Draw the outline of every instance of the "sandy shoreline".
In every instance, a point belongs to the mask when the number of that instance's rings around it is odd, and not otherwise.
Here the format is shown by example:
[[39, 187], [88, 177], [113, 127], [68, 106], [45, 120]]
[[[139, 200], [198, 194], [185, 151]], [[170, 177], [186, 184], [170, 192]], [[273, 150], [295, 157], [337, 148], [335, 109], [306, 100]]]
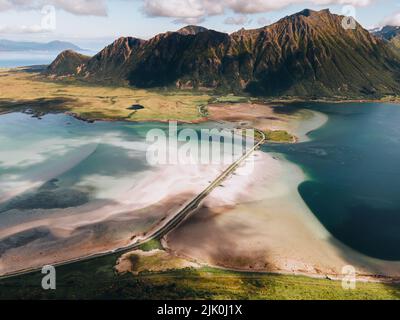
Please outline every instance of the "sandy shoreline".
[[[342, 279], [343, 267], [350, 265], [355, 267], [359, 280], [395, 282], [400, 281], [400, 262], [390, 262], [373, 259], [358, 253], [334, 239], [305, 204], [298, 192], [297, 187], [307, 179], [301, 169], [276, 155], [259, 152], [255, 155], [255, 169], [252, 175], [237, 174], [226, 181], [223, 188], [217, 189], [208, 197], [199, 211], [166, 237], [166, 245], [173, 254], [212, 266], [235, 270], [251, 272], [266, 272], [301, 275], [334, 279]], [[307, 110], [295, 114], [282, 116], [277, 122], [274, 116], [274, 108], [256, 104], [219, 105], [209, 106], [210, 118], [215, 121], [230, 121], [252, 126], [262, 130], [269, 129], [285, 130], [299, 137], [301, 143], [308, 140], [308, 133], [324, 125], [328, 120], [326, 115]]]
[[[250, 172], [241, 168], [210, 195], [196, 213], [165, 238], [167, 247], [174, 255], [212, 266], [234, 270], [253, 272], [268, 272], [340, 279], [342, 268], [347, 265], [354, 265], [360, 280], [393, 282], [400, 280], [400, 262], [387, 262], [369, 258], [354, 251], [335, 240], [319, 222], [305, 204], [298, 193], [297, 186], [307, 178], [297, 166], [275, 156], [258, 151], [254, 156], [255, 170]], [[150, 231], [176, 212], [189, 200], [196, 196], [224, 169], [220, 166], [192, 166], [182, 167], [177, 166], [161, 167], [132, 184], [128, 180], [123, 188], [124, 192], [117, 196], [113, 195], [107, 202], [95, 202], [83, 207], [58, 210], [35, 210], [28, 213], [14, 211], [0, 216], [0, 275], [20, 270], [73, 259], [126, 246], [137, 236]], [[325, 116], [307, 110], [291, 115], [275, 115], [273, 107], [256, 104], [238, 104], [232, 105], [221, 104], [209, 106], [210, 115], [207, 121], [224, 121], [260, 129], [287, 130], [305, 141], [308, 132], [324, 124], [327, 120]]]
[[[306, 178], [298, 167], [272, 155], [258, 152], [256, 163], [256, 175], [235, 175], [224, 184], [224, 188], [216, 189], [205, 202], [199, 211], [166, 237], [166, 245], [171, 252], [179, 257], [188, 257], [190, 260], [209, 265], [234, 270], [250, 272], [262, 272], [301, 275], [322, 278], [343, 279], [342, 268], [351, 264], [357, 270], [357, 278], [361, 281], [375, 281], [396, 282], [400, 281], [400, 262], [389, 262], [370, 258], [354, 251], [339, 242], [330, 235], [304, 203], [297, 191], [297, 186]], [[267, 166], [269, 170], [263, 173], [259, 170]]]
[[[225, 169], [222, 165], [195, 165], [179, 166], [170, 165], [155, 168], [150, 172], [143, 173], [136, 179], [123, 181], [116, 192], [112, 190], [109, 195], [105, 194], [99, 199], [82, 206], [63, 209], [39, 209], [23, 210], [15, 209], [4, 212], [0, 215], [0, 274], [14, 273], [20, 270], [33, 269], [48, 264], [64, 262], [99, 253], [106, 252], [132, 244], [134, 238], [150, 231], [167, 220], [198, 194], [207, 187], [209, 183]], [[103, 179], [92, 177], [97, 181]], [[106, 179], [103, 183], [108, 183]]]

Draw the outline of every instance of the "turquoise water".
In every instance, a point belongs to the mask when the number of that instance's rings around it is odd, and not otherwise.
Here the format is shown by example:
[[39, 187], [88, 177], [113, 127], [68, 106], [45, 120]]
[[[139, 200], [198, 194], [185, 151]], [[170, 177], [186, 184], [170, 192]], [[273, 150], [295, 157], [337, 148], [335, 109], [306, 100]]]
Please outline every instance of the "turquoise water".
[[299, 186], [299, 192], [306, 203], [316, 216], [334, 237], [356, 250], [369, 256], [387, 260], [400, 260], [400, 105], [369, 103], [354, 103], [350, 104], [319, 104], [301, 106], [325, 113], [330, 117], [326, 125], [310, 134], [312, 141], [295, 145], [280, 145], [264, 149], [283, 154], [287, 159], [301, 166], [310, 178]]
[[[146, 152], [145, 135], [151, 124], [133, 124], [100, 122], [93, 124], [86, 123], [65, 115], [47, 115], [40, 120], [21, 113], [5, 114], [0, 117], [0, 199], [10, 194], [19, 196], [11, 202], [0, 203], [0, 212], [16, 208], [30, 209], [43, 208], [47, 209], [79, 206], [102, 195], [112, 192], [113, 187], [118, 189], [118, 184], [108, 185], [103, 185], [90, 181], [82, 184], [86, 178], [95, 175], [112, 179], [122, 179], [128, 177], [135, 181], [137, 174], [150, 170], [146, 160]], [[69, 200], [65, 201], [65, 195], [70, 195]], [[33, 188], [45, 184], [38, 190]]]
[[[169, 129], [168, 124], [156, 123], [101, 122], [87, 123], [63, 114], [49, 114], [40, 119], [21, 113], [13, 113], [0, 116], [0, 213], [16, 209], [54, 209], [80, 206], [94, 200], [113, 201], [116, 193], [127, 192], [127, 180], [133, 184], [145, 175], [156, 168], [148, 161], [147, 154], [149, 144], [145, 138], [150, 129], [160, 129], [166, 133]], [[179, 130], [189, 127], [198, 130], [202, 128], [214, 128], [215, 124], [207, 124], [187, 126], [183, 125], [179, 126]]]
[[[310, 133], [311, 141], [294, 145], [278, 145], [264, 147], [264, 151], [282, 154], [290, 161], [302, 167], [309, 179], [299, 186], [299, 193], [315, 215], [333, 236], [350, 247], [369, 256], [392, 261], [400, 260], [400, 105], [370, 104], [325, 104], [301, 106], [325, 113], [330, 119], [323, 127]], [[0, 204], [0, 214], [15, 209], [28, 210], [38, 208], [44, 209], [76, 207], [95, 200], [112, 201], [118, 189], [126, 191], [126, 180], [132, 181], [133, 186], [141, 174], [153, 170], [146, 160], [146, 148], [145, 137], [149, 129], [156, 128], [167, 130], [167, 125], [156, 123], [97, 122], [92, 125], [64, 115], [48, 115], [39, 120], [25, 114], [15, 113], [0, 116], [0, 197], [5, 199], [9, 191], [17, 190], [18, 197]], [[216, 124], [201, 124], [190, 128], [212, 127]], [[32, 190], [34, 183], [39, 183], [40, 188]], [[291, 113], [290, 109], [281, 111]]]

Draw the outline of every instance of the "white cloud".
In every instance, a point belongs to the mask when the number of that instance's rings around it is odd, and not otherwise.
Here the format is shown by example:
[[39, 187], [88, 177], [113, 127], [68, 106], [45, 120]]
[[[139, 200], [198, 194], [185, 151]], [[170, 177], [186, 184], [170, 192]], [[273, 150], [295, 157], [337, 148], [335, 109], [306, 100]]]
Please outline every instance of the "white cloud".
[[[303, 0], [282, 0], [278, 1], [274, 0], [222, 0], [218, 1], [210, 0], [143, 0], [143, 10], [148, 16], [157, 17], [169, 17], [181, 20], [188, 19], [203, 19], [209, 16], [218, 15], [222, 14], [229, 10], [237, 14], [242, 15], [268, 12], [281, 9], [293, 4], [304, 4], [305, 6], [310, 3], [316, 5], [334, 5], [332, 4], [359, 6], [367, 6], [375, 0], [311, 0], [307, 1]], [[228, 21], [234, 22], [236, 17]]]
[[225, 10], [223, 1], [197, 0], [167, 0], [169, 1], [161, 0], [143, 0], [143, 9], [146, 14], [150, 16], [164, 17], [185, 18], [197, 18], [202, 17], [208, 15], [213, 15], [222, 14]]
[[393, 26], [400, 26], [400, 11], [399, 11], [390, 16], [385, 18], [381, 23], [380, 26], [384, 26], [388, 25]]
[[[219, 15], [224, 13], [228, 10], [240, 15], [267, 12], [284, 8], [292, 4], [303, 4], [328, 5], [337, 4], [342, 5], [365, 6], [376, 0], [278, 0], [179, 0], [124, 0], [127, 1], [137, 1], [142, 3], [142, 9], [148, 16], [157, 17], [170, 17], [183, 22], [192, 21], [201, 21], [208, 16]], [[0, 11], [11, 10], [39, 10], [46, 5], [50, 5], [73, 14], [80, 15], [107, 16], [107, 4], [116, 0], [0, 0]]]
[[250, 20], [249, 17], [245, 15], [236, 15], [238, 16], [228, 17], [226, 18], [224, 22], [225, 24], [236, 25], [245, 25], [251, 22], [251, 18]]
[[27, 34], [40, 33], [44, 33], [51, 32], [51, 30], [41, 27], [43, 26], [37, 25], [32, 25], [30, 26], [22, 25], [20, 26], [0, 26], [0, 34]]
[[60, 9], [73, 14], [80, 15], [107, 16], [107, 5], [106, 0], [0, 0], [0, 11], [11, 10], [9, 9], [18, 10], [39, 10], [48, 5], [54, 6], [56, 9]]

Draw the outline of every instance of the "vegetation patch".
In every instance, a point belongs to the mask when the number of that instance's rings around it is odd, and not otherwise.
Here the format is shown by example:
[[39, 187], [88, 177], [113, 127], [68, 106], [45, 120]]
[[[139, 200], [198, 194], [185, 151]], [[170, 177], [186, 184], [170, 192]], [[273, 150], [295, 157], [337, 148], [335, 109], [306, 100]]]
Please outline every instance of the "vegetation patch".
[[251, 101], [250, 97], [242, 96], [238, 96], [233, 94], [229, 94], [229, 95], [220, 96], [213, 99], [213, 103], [247, 103]]
[[285, 130], [269, 130], [264, 132], [266, 136], [266, 138], [268, 142], [285, 143], [291, 143], [296, 141], [296, 138]]
[[291, 143], [296, 142], [296, 137], [284, 130], [267, 130], [263, 131], [255, 130], [254, 135], [255, 133], [255, 138], [258, 142], [264, 138], [263, 134], [265, 135], [266, 139], [267, 142], [278, 143]]
[[129, 273], [119, 275], [113, 271], [119, 255], [115, 254], [108, 256], [57, 268], [57, 291], [44, 291], [41, 287], [41, 281], [43, 276], [40, 272], [0, 281], [0, 299], [129, 299], [146, 300], [169, 299], [252, 299], [268, 300], [277, 299], [293, 299], [297, 300], [310, 299], [400, 299], [400, 285], [377, 283], [357, 283], [357, 290], [343, 290], [341, 282], [324, 279], [315, 279], [299, 276], [235, 272], [211, 268], [169, 270], [160, 272], [147, 272], [136, 275]]
[[158, 250], [164, 250], [163, 245], [162, 247], [161, 241], [157, 239], [153, 239], [143, 244], [139, 247], [139, 250], [147, 252], [149, 251]]
[[117, 262], [116, 269], [119, 273], [131, 273], [138, 275], [143, 273], [162, 272], [173, 270], [177, 270], [189, 268], [197, 268], [200, 266], [196, 264], [184, 259], [170, 255], [167, 251], [155, 250], [147, 252], [137, 250], [123, 255]]
[[[85, 83], [77, 80], [50, 81], [36, 72], [27, 72], [19, 70], [0, 70], [0, 113], [29, 110], [33, 114], [43, 115], [47, 113], [58, 112], [67, 112], [74, 115], [78, 118], [89, 120], [111, 120], [144, 121], [148, 120], [161, 121], [175, 120], [185, 122], [195, 121], [202, 118], [199, 112], [199, 107], [207, 104], [211, 97], [203, 93], [199, 94], [179, 91], [170, 92], [159, 90], [152, 90], [136, 89], [129, 87], [123, 87], [103, 86]], [[132, 110], [129, 106], [142, 106]]]

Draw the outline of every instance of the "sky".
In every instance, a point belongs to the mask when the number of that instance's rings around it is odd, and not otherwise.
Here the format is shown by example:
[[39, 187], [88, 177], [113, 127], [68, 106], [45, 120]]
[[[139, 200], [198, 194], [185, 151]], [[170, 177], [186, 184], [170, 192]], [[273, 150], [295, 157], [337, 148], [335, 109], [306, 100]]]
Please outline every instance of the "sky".
[[250, 29], [268, 25], [285, 16], [298, 12], [305, 8], [317, 10], [328, 8], [334, 13], [354, 16], [367, 29], [388, 25], [400, 25], [400, 0], [311, 0], [307, 1], [299, 0], [0, 0], [0, 39], [47, 42], [53, 40], [71, 41], [87, 49], [98, 50], [110, 43], [115, 39], [122, 36], [132, 36], [144, 39], [148, 39], [159, 33], [176, 30], [188, 24], [196, 24], [212, 29], [229, 33], [242, 28]]

